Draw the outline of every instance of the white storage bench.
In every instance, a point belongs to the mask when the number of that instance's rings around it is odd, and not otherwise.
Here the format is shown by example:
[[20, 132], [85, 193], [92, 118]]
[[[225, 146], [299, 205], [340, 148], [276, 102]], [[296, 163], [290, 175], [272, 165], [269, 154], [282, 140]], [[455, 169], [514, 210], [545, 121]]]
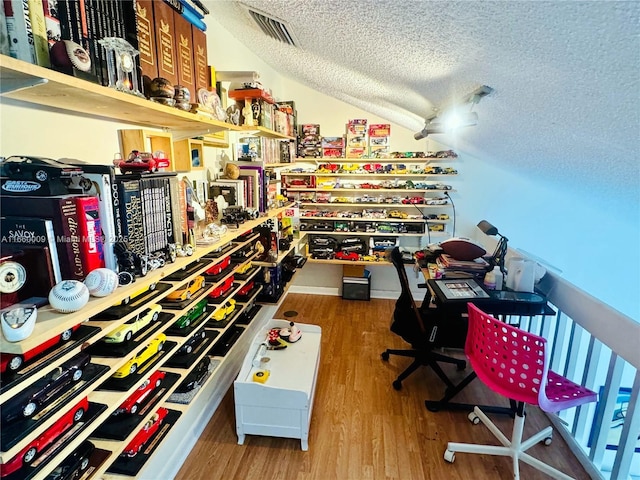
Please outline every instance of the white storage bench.
[[265, 327], [254, 337], [237, 378], [234, 383], [236, 424], [239, 445], [243, 445], [246, 434], [253, 434], [289, 438], [301, 438], [301, 450], [308, 450], [308, 437], [320, 357], [321, 331], [320, 326], [295, 323], [302, 332], [302, 338], [281, 350], [267, 350], [263, 356], [270, 358], [263, 368], [271, 372], [264, 384], [253, 380], [254, 374], [262, 368], [253, 366], [253, 360], [261, 344], [266, 342], [267, 334], [271, 328], [282, 328], [289, 327], [289, 321], [275, 319], [268, 322]]

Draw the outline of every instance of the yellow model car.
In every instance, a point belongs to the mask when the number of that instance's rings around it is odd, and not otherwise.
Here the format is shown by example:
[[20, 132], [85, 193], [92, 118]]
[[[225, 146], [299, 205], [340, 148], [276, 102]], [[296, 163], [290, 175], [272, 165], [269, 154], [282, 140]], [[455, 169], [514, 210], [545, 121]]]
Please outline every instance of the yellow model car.
[[125, 305], [129, 304], [132, 300], [141, 295], [142, 295], [147, 292], [155, 290], [156, 286], [156, 283], [153, 283], [148, 286], [141, 288], [130, 295], [126, 297], [121, 301], [113, 305], [116, 306]]
[[136, 356], [130, 359], [115, 372], [112, 376], [115, 378], [123, 378], [136, 372], [138, 368], [148, 361], [163, 349], [164, 344], [167, 338], [165, 334], [163, 332], [155, 338]]
[[154, 305], [140, 313], [105, 336], [103, 340], [107, 343], [120, 343], [131, 340], [134, 334], [148, 326], [151, 323], [157, 320], [162, 309], [161, 305]]
[[213, 314], [212, 319], [216, 321], [220, 321], [225, 319], [229, 315], [235, 311], [236, 303], [234, 299], [229, 299], [226, 303]]
[[402, 211], [397, 210], [393, 210], [388, 213], [388, 217], [393, 218], [405, 219], [408, 218], [408, 214]]
[[362, 261], [374, 261], [376, 262], [380, 260], [380, 258], [374, 255], [364, 255], [359, 259]]
[[199, 275], [194, 278], [187, 283], [183, 285], [178, 289], [170, 293], [166, 298], [167, 300], [178, 301], [188, 300], [197, 292], [203, 287], [205, 280], [203, 276]]
[[248, 262], [238, 267], [235, 272], [238, 274], [242, 275], [248, 272], [252, 267], [252, 263], [250, 262]]

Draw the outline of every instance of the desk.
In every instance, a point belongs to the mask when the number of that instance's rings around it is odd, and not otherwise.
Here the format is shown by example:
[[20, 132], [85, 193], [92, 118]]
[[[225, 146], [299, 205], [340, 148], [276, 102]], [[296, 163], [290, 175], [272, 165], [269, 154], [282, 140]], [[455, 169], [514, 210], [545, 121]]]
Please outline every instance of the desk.
[[[467, 315], [467, 303], [472, 302], [486, 312], [496, 316], [525, 316], [552, 315], [556, 313], [547, 303], [545, 298], [539, 295], [523, 294], [519, 292], [497, 291], [488, 291], [472, 278], [465, 279], [458, 278], [442, 280], [428, 279], [424, 286], [428, 287], [423, 306], [431, 304], [452, 322]], [[465, 410], [472, 411], [475, 405], [450, 402], [454, 397], [476, 378], [475, 372], [471, 372], [459, 384], [447, 388], [443, 397], [438, 400], [428, 400], [424, 402], [429, 411], [449, 410]], [[511, 401], [511, 407], [481, 406], [482, 410], [489, 413], [505, 413], [513, 416], [515, 412], [515, 402]]]

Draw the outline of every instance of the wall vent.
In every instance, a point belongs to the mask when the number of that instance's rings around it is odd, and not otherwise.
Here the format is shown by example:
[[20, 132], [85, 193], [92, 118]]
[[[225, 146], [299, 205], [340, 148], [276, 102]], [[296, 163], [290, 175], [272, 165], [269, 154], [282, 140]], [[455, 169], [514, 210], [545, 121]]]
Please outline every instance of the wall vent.
[[272, 38], [292, 46], [298, 46], [298, 43], [284, 22], [275, 18], [247, 7], [248, 12], [251, 17], [264, 33]]

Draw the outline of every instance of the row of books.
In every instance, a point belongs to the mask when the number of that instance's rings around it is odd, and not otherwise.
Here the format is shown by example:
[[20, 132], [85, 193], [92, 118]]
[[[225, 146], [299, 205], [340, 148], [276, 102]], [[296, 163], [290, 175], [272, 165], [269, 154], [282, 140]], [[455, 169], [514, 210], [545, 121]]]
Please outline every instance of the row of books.
[[119, 268], [116, 245], [121, 241], [134, 253], [148, 257], [167, 252], [169, 244], [183, 244], [189, 242], [189, 219], [187, 195], [188, 186], [173, 173], [115, 175], [115, 167], [82, 163], [83, 173], [73, 178], [69, 188], [71, 193], [57, 196], [3, 195], [0, 201], [1, 260], [0, 267], [11, 264], [13, 277], [16, 268], [27, 276], [22, 285], [11, 292], [0, 287], [2, 307], [34, 297], [47, 297], [50, 288], [62, 279], [84, 280], [87, 274], [95, 268], [106, 267], [117, 272]]
[[70, 40], [85, 48], [91, 59], [91, 71], [83, 78], [108, 86], [107, 54], [98, 41], [106, 37], [125, 38], [140, 54], [136, 61], [143, 76], [167, 78], [172, 85], [183, 84], [190, 92], [192, 101], [196, 101], [196, 93], [199, 88], [209, 89], [211, 85], [207, 56], [204, 16], [186, 0], [3, 0], [0, 4], [2, 11], [2, 31], [6, 30], [7, 35], [1, 35], [0, 53], [31, 63], [51, 68], [49, 51], [51, 46], [61, 40]]
[[222, 195], [227, 203], [249, 209], [253, 209], [263, 212], [267, 211], [272, 200], [271, 197], [275, 197], [273, 190], [275, 186], [270, 180], [269, 172], [261, 166], [251, 162], [231, 162], [238, 166], [240, 170], [240, 174], [238, 179], [220, 179], [210, 182], [209, 189], [209, 198], [215, 199], [218, 195]]

